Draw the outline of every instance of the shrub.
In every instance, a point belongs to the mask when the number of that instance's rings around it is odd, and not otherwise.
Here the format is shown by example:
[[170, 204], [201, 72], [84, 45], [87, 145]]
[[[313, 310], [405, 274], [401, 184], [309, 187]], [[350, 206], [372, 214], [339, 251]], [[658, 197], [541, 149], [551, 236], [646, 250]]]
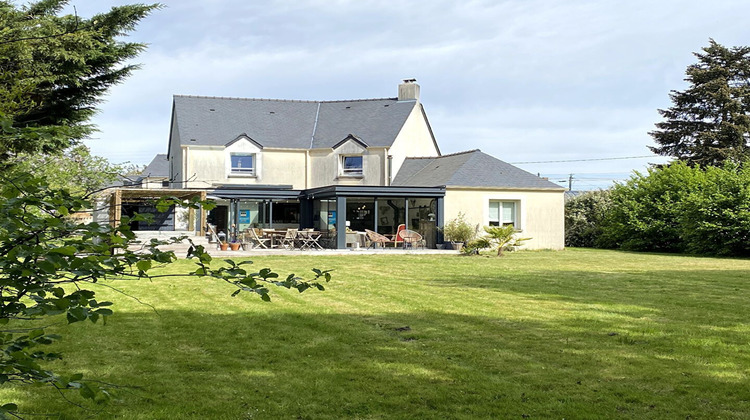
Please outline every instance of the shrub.
[[476, 237], [478, 226], [472, 227], [465, 219], [465, 215], [461, 212], [459, 212], [456, 218], [449, 221], [442, 229], [446, 240], [450, 241], [467, 243]]
[[497, 256], [502, 256], [503, 251], [512, 251], [523, 244], [523, 242], [532, 238], [519, 238], [515, 237], [516, 231], [514, 226], [491, 227], [485, 226], [484, 229], [486, 235], [471, 241], [466, 244], [462, 250], [463, 253], [469, 255], [478, 254], [481, 249], [484, 249], [496, 247], [497, 251]]
[[630, 250], [647, 251], [687, 252], [713, 255], [750, 256], [750, 161], [743, 166], [729, 163], [722, 167], [690, 167], [679, 161], [666, 167], [650, 169], [646, 175], [637, 173], [624, 184], [614, 187], [611, 194], [611, 206], [601, 223], [601, 234], [594, 243], [600, 247], [619, 247]]
[[699, 188], [690, 191], [680, 207], [680, 221], [682, 236], [686, 244], [686, 250], [692, 253], [743, 256], [750, 256], [750, 165], [746, 164], [743, 169], [732, 164], [728, 164], [723, 168], [710, 167], [701, 172]]
[[596, 191], [589, 191], [568, 200], [565, 204], [565, 245], [576, 247], [594, 247], [597, 240], [601, 235], [602, 231], [601, 222], [611, 208], [611, 190], [598, 190]]
[[629, 250], [644, 251], [679, 252], [685, 251], [685, 244], [682, 238], [679, 219], [681, 204], [690, 191], [696, 188], [696, 170], [682, 163], [676, 163], [666, 167], [649, 169], [647, 174], [635, 173], [626, 183], [614, 186], [611, 195], [612, 205], [602, 222], [602, 233], [595, 243], [598, 247], [618, 247]]

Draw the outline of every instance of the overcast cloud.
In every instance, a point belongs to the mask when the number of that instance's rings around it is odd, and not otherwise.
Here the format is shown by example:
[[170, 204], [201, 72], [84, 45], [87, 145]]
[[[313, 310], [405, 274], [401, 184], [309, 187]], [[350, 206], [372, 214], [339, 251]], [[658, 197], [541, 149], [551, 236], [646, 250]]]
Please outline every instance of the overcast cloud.
[[[710, 37], [727, 46], [748, 45], [750, 4], [745, 1], [553, 1], [531, 0], [489, 1], [441, 1], [309, 0], [305, 1], [165, 0], [165, 7], [144, 20], [130, 39], [150, 43], [149, 49], [137, 59], [144, 67], [111, 93], [95, 120], [101, 131], [89, 143], [94, 152], [116, 162], [148, 163], [156, 153], [166, 153], [172, 94], [319, 100], [394, 97], [402, 78], [416, 78], [422, 87], [421, 98], [443, 154], [478, 148], [509, 163], [646, 156], [651, 139], [647, 134], [660, 119], [656, 109], [669, 106], [668, 90], [684, 88], [684, 68], [695, 61], [692, 53], [707, 45]], [[518, 163], [521, 168], [559, 181], [574, 173], [574, 190], [601, 187], [664, 158], [652, 158], [534, 164]], [[80, 15], [87, 16], [127, 1], [72, 1]]]

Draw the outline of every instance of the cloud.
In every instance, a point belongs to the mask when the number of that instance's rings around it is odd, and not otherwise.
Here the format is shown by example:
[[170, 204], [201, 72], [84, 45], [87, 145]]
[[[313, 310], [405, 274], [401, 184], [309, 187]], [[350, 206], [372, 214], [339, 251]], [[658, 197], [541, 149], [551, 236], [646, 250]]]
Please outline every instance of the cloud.
[[[129, 149], [140, 163], [147, 163], [152, 155], [166, 151], [172, 94], [181, 94], [323, 100], [396, 96], [396, 85], [402, 78], [415, 77], [422, 86], [422, 99], [443, 152], [477, 147], [510, 161], [546, 160], [647, 154], [648, 132], [659, 119], [656, 109], [669, 106], [668, 90], [684, 88], [684, 68], [695, 60], [691, 53], [706, 45], [710, 36], [727, 45], [742, 45], [750, 36], [745, 20], [750, 4], [737, 0], [717, 2], [667, 0], [658, 2], [637, 0], [627, 2], [519, 0], [491, 1], [455, 1], [301, 0], [293, 2], [278, 0], [243, 1], [237, 0], [165, 0], [166, 7], [144, 21], [130, 39], [151, 43], [148, 51], [137, 60], [145, 66], [122, 85], [114, 88], [96, 121], [101, 127], [100, 143], [129, 143], [130, 148], [106, 147], [100, 149], [105, 156], [123, 160]], [[76, 7], [83, 16], [127, 1], [85, 1]], [[627, 171], [644, 167], [645, 161], [635, 160], [585, 164]], [[555, 171], [580, 170], [584, 165], [561, 165]]]

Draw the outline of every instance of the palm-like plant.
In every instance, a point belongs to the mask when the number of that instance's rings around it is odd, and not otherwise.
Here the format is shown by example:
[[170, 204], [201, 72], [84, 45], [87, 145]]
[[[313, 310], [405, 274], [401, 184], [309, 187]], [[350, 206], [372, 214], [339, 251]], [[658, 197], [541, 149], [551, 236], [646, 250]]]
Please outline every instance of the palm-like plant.
[[532, 238], [519, 238], [515, 237], [516, 232], [514, 226], [509, 225], [507, 226], [485, 226], [484, 229], [486, 235], [473, 241], [466, 247], [467, 253], [477, 252], [474, 250], [497, 247], [497, 256], [502, 256], [504, 250], [512, 250], [522, 245], [524, 242]]

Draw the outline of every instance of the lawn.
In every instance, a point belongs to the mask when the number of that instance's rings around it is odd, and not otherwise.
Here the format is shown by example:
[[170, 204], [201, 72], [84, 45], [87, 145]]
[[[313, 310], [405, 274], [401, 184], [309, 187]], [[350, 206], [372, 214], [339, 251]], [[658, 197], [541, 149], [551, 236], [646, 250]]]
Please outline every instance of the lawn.
[[[230, 286], [197, 277], [111, 283], [157, 310], [100, 286], [96, 292], [117, 303], [107, 325], [84, 323], [55, 326], [65, 340], [56, 346], [67, 357], [53, 366], [60, 372], [79, 373], [122, 386], [112, 404], [84, 411], [70, 404], [49, 389], [40, 387], [0, 387], [0, 401], [16, 401], [25, 413], [64, 413], [70, 418], [177, 419], [336, 419], [340, 418], [389, 419], [565, 418], [570, 419], [641, 418], [750, 418], [750, 260], [700, 258], [594, 250], [572, 249], [559, 252], [517, 252], [501, 258], [478, 256], [383, 255], [255, 257], [256, 268], [271, 267], [281, 273], [303, 273], [314, 267], [336, 270], [326, 292], [274, 290], [271, 304], [245, 293], [232, 299]], [[166, 272], [184, 272], [192, 268], [192, 261], [181, 261]]]

